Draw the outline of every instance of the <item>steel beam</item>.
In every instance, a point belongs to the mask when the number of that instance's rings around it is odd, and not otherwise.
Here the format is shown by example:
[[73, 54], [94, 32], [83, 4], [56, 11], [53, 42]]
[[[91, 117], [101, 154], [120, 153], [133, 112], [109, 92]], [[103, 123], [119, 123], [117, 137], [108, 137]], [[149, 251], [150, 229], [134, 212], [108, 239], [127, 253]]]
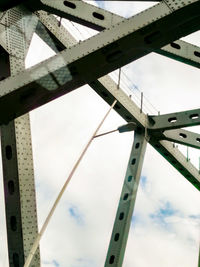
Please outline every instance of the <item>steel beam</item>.
[[150, 144], [175, 168], [195, 187], [200, 191], [200, 177], [199, 172], [186, 158], [173, 144], [169, 142], [164, 140], [160, 141], [155, 138], [151, 137], [149, 141]]
[[[27, 14], [21, 18], [21, 23], [22, 23], [25, 30], [23, 33], [18, 26], [16, 26], [16, 30], [18, 35], [21, 35], [21, 39], [23, 37], [25, 40], [25, 48], [24, 46], [25, 52], [25, 56], [26, 56], [32, 39], [33, 33], [34, 33], [38, 22], [38, 18], [37, 16], [33, 16], [31, 12], [26, 8], [24, 6], [20, 5], [20, 9]], [[11, 55], [16, 53], [17, 55], [17, 57], [21, 57], [20, 49], [17, 48], [17, 46], [15, 47], [8, 45], [6, 40], [7, 36], [6, 33], [5, 28], [7, 24], [7, 19], [6, 12], [4, 12], [0, 18], [0, 45]]]
[[[56, 38], [55, 37], [41, 22], [42, 21], [39, 21], [36, 28], [35, 32], [50, 48], [56, 53], [57, 53], [65, 49], [66, 47]], [[57, 20], [56, 21], [58, 24]]]
[[155, 116], [149, 116], [149, 129], [154, 130], [158, 130], [162, 131], [166, 130], [182, 128], [182, 127], [186, 127], [195, 126], [200, 124], [200, 109], [193, 109], [195, 110], [190, 110], [186, 111], [173, 113]]
[[55, 43], [57, 43], [57, 39], [63, 46], [61, 51], [65, 49], [73, 46], [77, 44], [78, 43], [76, 40], [62, 24], [59, 24], [59, 21], [54, 17], [56, 16], [51, 15], [44, 11], [38, 11], [34, 13], [38, 16], [40, 22], [45, 26], [41, 27], [36, 28], [36, 34], [44, 41], [57, 53], [59, 49], [58, 48]]
[[25, 0], [14, 0], [16, 1], [10, 0], [1, 0], [0, 3], [0, 11], [5, 11], [18, 5], [22, 3], [23, 2], [25, 2]]
[[[1, 143], [3, 167], [4, 190], [5, 200], [6, 219], [8, 244], [9, 264], [10, 267], [22, 267], [30, 249], [33, 241], [37, 234], [37, 219], [35, 195], [35, 190], [31, 141], [29, 115], [27, 114], [1, 127]], [[4, 70], [6, 70], [1, 78], [4, 78], [10, 75], [15, 75], [24, 69], [24, 62], [29, 42], [26, 37], [27, 36], [26, 32], [27, 28], [24, 22], [24, 17], [28, 17], [30, 13], [19, 7], [9, 10], [5, 15], [5, 39], [8, 50], [13, 52], [9, 55], [10, 65], [8, 62], [8, 54], [4, 53], [7, 57], [7, 61], [2, 61], [6, 65]], [[38, 249], [31, 266], [36, 267], [40, 266], [40, 257]], [[27, 27], [30, 29], [36, 25], [35, 24], [31, 24]]]
[[[200, 9], [200, 2], [194, 0], [189, 4], [184, 1], [173, 10], [164, 3], [160, 3], [150, 9], [143, 12], [140, 16], [140, 20], [135, 16], [116, 25], [109, 29], [105, 30], [97, 35], [66, 50], [34, 67], [4, 81], [0, 82], [1, 95], [0, 102], [1, 106], [0, 111], [0, 123], [5, 122], [47, 102], [53, 99], [85, 84], [93, 81], [101, 76], [118, 68], [151, 52], [153, 47], [159, 47], [195, 30], [199, 27]], [[186, 23], [185, 21], [188, 14], [190, 15]]]
[[117, 212], [113, 229], [109, 247], [105, 264], [104, 266], [106, 267], [110, 266], [121, 267], [123, 260], [131, 222], [134, 207], [142, 168], [147, 141], [146, 141], [144, 132], [137, 132], [136, 130], [134, 137], [134, 141], [132, 149], [130, 156], [128, 165], [122, 190]]
[[[118, 100], [118, 104], [113, 108], [127, 121], [135, 121], [139, 127], [148, 129], [149, 125], [147, 116], [143, 112], [142, 114], [137, 106], [122, 90], [118, 88], [116, 84], [109, 76], [105, 76], [96, 81], [93, 81], [90, 85], [106, 102], [110, 104], [116, 99]], [[200, 191], [200, 176], [197, 169], [189, 162], [186, 161], [182, 153], [176, 148], [172, 146], [166, 142], [160, 144], [159, 140], [154, 140], [154, 143], [151, 139], [151, 143], [157, 151], [166, 158], [185, 178], [190, 180], [195, 187]], [[52, 16], [48, 15], [42, 11], [37, 14], [44, 25], [51, 31], [55, 34], [55, 36], [64, 46], [69, 47], [73, 45], [76, 41], [66, 29], [58, 26], [57, 20]]]
[[200, 68], [200, 47], [193, 45], [187, 42], [180, 40], [176, 40], [178, 41], [173, 42], [170, 44], [165, 46], [160, 49], [155, 50], [156, 53], [166, 56], [170, 58], [184, 63], [194, 67]]
[[123, 17], [115, 15], [115, 14], [90, 4], [84, 2], [79, 0], [77, 1], [47, 0], [29, 0], [26, 5], [34, 11], [41, 10], [47, 11], [48, 13], [55, 14], [61, 17], [68, 19], [99, 31], [110, 27], [117, 23], [121, 22], [123, 19]]
[[[81, 1], [72, 2], [68, 1], [70, 4], [71, 2], [77, 7], [75, 8], [65, 6], [62, 0], [54, 1], [45, 0], [47, 1], [43, 1], [43, 6], [39, 7], [48, 11], [55, 12], [56, 14], [71, 20], [90, 27], [97, 30], [102, 30], [110, 27], [116, 23], [122, 22], [125, 18], [100, 8]], [[198, 68], [200, 68], [200, 48], [196, 46], [181, 40], [178, 40], [161, 48], [155, 49], [154, 52], [166, 56], [170, 58]], [[138, 20], [140, 16], [138, 13]]]
[[[118, 89], [117, 84], [108, 76], [104, 76], [98, 80], [93, 82], [89, 84], [106, 102], [110, 104], [116, 99], [118, 100], [118, 104], [114, 108], [118, 114], [122, 117], [127, 121], [132, 121], [136, 122], [138, 126], [144, 129], [149, 127], [148, 119], [146, 115], [142, 113], [135, 103], [120, 89]], [[195, 187], [200, 191], [200, 176], [198, 171], [191, 163], [186, 161], [186, 159], [180, 151], [168, 142], [161, 142], [155, 138], [153, 142], [151, 138], [151, 143], [158, 152], [166, 158], [170, 164], [172, 164], [185, 178], [190, 180]], [[69, 33], [65, 28], [58, 27], [57, 20], [52, 16], [47, 15], [46, 12], [39, 12], [39, 17], [42, 22], [49, 30], [53, 29], [55, 36], [62, 42], [64, 46], [69, 47], [74, 44], [75, 40]]]
[[164, 131], [162, 135], [161, 135], [159, 139], [163, 140], [162, 139], [170, 141], [181, 144], [189, 146], [195, 148], [200, 149], [200, 134], [195, 133], [181, 129], [174, 129], [176, 130], [172, 130]]

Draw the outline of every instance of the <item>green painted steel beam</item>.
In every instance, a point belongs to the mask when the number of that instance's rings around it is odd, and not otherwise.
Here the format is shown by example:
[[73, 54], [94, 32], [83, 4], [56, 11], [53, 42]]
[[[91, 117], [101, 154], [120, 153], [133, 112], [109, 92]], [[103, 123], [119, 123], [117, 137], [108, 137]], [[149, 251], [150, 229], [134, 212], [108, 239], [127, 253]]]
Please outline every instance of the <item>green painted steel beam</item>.
[[184, 145], [195, 148], [200, 149], [200, 134], [199, 134], [189, 131], [182, 129], [177, 129], [173, 130], [168, 130], [161, 133], [160, 137], [156, 136], [161, 140], [166, 140]]
[[173, 129], [178, 129], [184, 127], [188, 127], [195, 126], [200, 124], [200, 109], [193, 109], [195, 110], [190, 110], [179, 112], [166, 114], [162, 115], [154, 116], [148, 116], [149, 122], [148, 129], [154, 131], [154, 130], [158, 131], [163, 131]]
[[[117, 113], [128, 122], [132, 121], [137, 123], [137, 125], [143, 129], [148, 128], [149, 126], [147, 115], [144, 114], [140, 109], [117, 85], [109, 76], [105, 76], [89, 84], [99, 96], [105, 100], [108, 104], [112, 104], [115, 98], [119, 101], [114, 108]], [[200, 178], [199, 171], [189, 162], [187, 162], [185, 156], [175, 147], [169, 142], [165, 141], [160, 141], [154, 138], [150, 140], [151, 145], [174, 167], [191, 183], [200, 191]], [[58, 23], [55, 17], [47, 14], [46, 12], [41, 11], [36, 13], [37, 14], [42, 23], [46, 26], [65, 47], [70, 47], [77, 42], [71, 35], [62, 25], [59, 28]]]
[[114, 266], [117, 267], [121, 267], [123, 262], [130, 226], [136, 199], [137, 192], [139, 184], [143, 162], [146, 149], [147, 141], [146, 141], [144, 132], [139, 132], [135, 131], [133, 144], [130, 156], [126, 173], [122, 190], [118, 206], [118, 208], [114, 224], [110, 242], [106, 260], [104, 267], [109, 267]]
[[[39, 5], [38, 8], [43, 9], [47, 11], [51, 11], [51, 12], [63, 17], [79, 23], [100, 31], [111, 27], [115, 24], [125, 20], [125, 18], [113, 13], [98, 7], [89, 4], [82, 1], [72, 2], [77, 8], [70, 8], [64, 5], [62, 0], [53, 1], [45, 0], [40, 2], [34, 1], [34, 3]], [[195, 67], [200, 68], [200, 48], [187, 42], [181, 40], [177, 40], [172, 42], [161, 48], [154, 48], [153, 51], [157, 53], [165, 56], [170, 58]], [[176, 4], [178, 5], [178, 1], [173, 1], [175, 2], [168, 1], [169, 6], [173, 9]], [[96, 17], [93, 15], [96, 14]]]

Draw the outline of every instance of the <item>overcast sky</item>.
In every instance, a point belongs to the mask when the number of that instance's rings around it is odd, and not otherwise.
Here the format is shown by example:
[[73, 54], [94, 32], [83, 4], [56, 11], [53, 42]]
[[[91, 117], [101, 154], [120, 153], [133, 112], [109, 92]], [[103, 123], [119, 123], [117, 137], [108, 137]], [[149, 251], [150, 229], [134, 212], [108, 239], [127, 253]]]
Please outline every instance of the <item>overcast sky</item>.
[[[104, 266], [108, 246], [131, 148], [133, 141], [133, 133], [114, 133], [107, 136], [95, 139], [69, 185], [60, 204], [45, 233], [40, 245], [42, 267], [99, 267]], [[198, 246], [200, 242], [200, 193], [148, 144], [145, 157], [139, 189], [128, 241], [123, 267], [197, 267], [198, 253]], [[86, 85], [62, 97], [31, 112], [31, 121], [38, 215], [40, 229], [57, 195], [81, 151], [109, 107], [94, 91]], [[200, 91], [199, 86], [199, 70], [153, 53], [126, 66], [122, 69], [130, 79], [156, 108], [161, 114], [183, 110], [199, 108]], [[101, 2], [97, 3], [102, 7], [125, 17], [128, 17], [151, 5], [144, 3]], [[28, 57], [26, 62], [28, 67], [47, 57], [52, 56], [53, 52], [42, 43], [37, 36], [34, 36]], [[7, 267], [6, 241], [5, 234], [5, 220], [1, 215], [0, 244], [0, 266]], [[114, 130], [125, 122], [113, 110], [100, 131]], [[197, 167], [200, 154], [198, 150], [190, 149], [188, 154]], [[199, 44], [199, 33], [195, 33], [186, 40]], [[76, 29], [71, 25], [71, 30], [77, 35]], [[0, 207], [3, 213], [3, 203], [1, 198]], [[82, 35], [89, 33], [81, 28]], [[124, 82], [129, 83], [123, 74]], [[181, 148], [185, 155], [187, 149]], [[196, 133], [200, 129], [195, 127]]]

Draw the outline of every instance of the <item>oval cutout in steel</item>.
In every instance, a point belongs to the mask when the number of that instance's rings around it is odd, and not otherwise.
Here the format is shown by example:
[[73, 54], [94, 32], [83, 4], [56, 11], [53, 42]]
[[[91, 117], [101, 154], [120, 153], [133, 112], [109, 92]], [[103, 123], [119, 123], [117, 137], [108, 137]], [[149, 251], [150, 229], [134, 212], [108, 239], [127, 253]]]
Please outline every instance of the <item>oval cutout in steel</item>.
[[93, 17], [94, 17], [100, 20], [104, 20], [104, 16], [102, 14], [95, 12], [92, 13]]
[[133, 176], [130, 175], [128, 178], [128, 182], [131, 182], [133, 177]]
[[189, 118], [194, 120], [195, 119], [199, 118], [199, 115], [197, 114], [191, 114], [189, 117]]
[[119, 216], [119, 220], [123, 220], [124, 216], [124, 212], [121, 212]]
[[179, 136], [182, 138], [187, 138], [187, 135], [183, 133], [179, 133]]
[[8, 180], [8, 191], [10, 195], [13, 195], [15, 191], [15, 188], [14, 181], [10, 180], [9, 182]]
[[133, 165], [136, 163], [136, 159], [134, 157], [131, 162], [132, 166]]
[[170, 46], [176, 49], [180, 49], [182, 47], [180, 45], [173, 42], [169, 45], [172, 45]]
[[196, 138], [196, 141], [200, 143], [200, 138]]
[[138, 149], [140, 145], [140, 143], [136, 143], [135, 148]]
[[196, 51], [194, 51], [194, 55], [198, 57], [200, 57], [200, 52]]
[[113, 264], [115, 260], [115, 256], [113, 255], [112, 255], [109, 260], [109, 264]]
[[168, 119], [168, 122], [173, 123], [174, 123], [178, 120], [177, 119], [176, 117], [172, 117]]
[[12, 159], [12, 147], [9, 145], [8, 145], [5, 147], [6, 157], [9, 161], [10, 160]]
[[123, 198], [123, 200], [127, 200], [129, 195], [130, 194], [126, 193], [125, 194]]
[[76, 9], [76, 5], [73, 3], [68, 1], [64, 1], [63, 4], [67, 7], [68, 7], [72, 9]]
[[12, 231], [16, 231], [17, 229], [17, 221], [15, 216], [11, 216], [10, 219], [10, 226]]
[[120, 234], [118, 233], [116, 233], [114, 239], [114, 241], [118, 241], [119, 239]]
[[104, 97], [108, 97], [108, 94], [106, 92], [102, 91], [101, 93]]

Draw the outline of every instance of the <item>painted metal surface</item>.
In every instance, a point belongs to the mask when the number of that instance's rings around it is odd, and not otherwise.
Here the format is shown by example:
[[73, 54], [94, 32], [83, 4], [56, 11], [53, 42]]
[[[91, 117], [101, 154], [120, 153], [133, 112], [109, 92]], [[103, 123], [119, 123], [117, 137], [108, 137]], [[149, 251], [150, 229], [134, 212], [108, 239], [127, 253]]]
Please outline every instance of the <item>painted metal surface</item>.
[[154, 130], [164, 130], [177, 129], [183, 127], [188, 127], [198, 125], [200, 124], [200, 109], [193, 109], [195, 110], [190, 110], [181, 112], [171, 113], [162, 115], [154, 116], [149, 116], [149, 129]]
[[125, 250], [132, 218], [136, 197], [140, 179], [144, 156], [146, 149], [147, 141], [146, 141], [144, 132], [139, 132], [135, 131], [133, 144], [130, 156], [126, 173], [122, 190], [119, 202], [116, 216], [112, 233], [106, 260], [104, 267], [113, 266], [118, 267], [122, 266]]
[[[88, 5], [86, 11], [81, 8], [85, 3], [78, 1], [65, 1], [39, 0], [37, 1], [27, 1], [27, 7], [37, 10], [38, 6], [47, 11], [51, 11], [60, 16], [65, 16], [83, 24], [99, 30], [108, 28], [97, 35], [83, 42], [76, 44], [71, 36], [63, 34], [64, 30], [61, 24], [58, 32], [58, 21], [42, 11], [36, 13], [48, 29], [47, 31], [30, 12], [22, 15], [20, 19], [9, 10], [5, 17], [1, 17], [4, 24], [0, 24], [0, 43], [10, 54], [11, 75], [17, 74], [0, 82], [0, 124], [6, 124], [11, 120], [84, 84], [88, 83], [107, 103], [111, 104], [115, 98], [118, 102], [114, 109], [128, 122], [136, 122], [138, 126], [136, 130], [134, 142], [124, 184], [105, 266], [122, 266], [123, 258], [140, 175], [147, 141], [162, 155], [200, 191], [200, 176], [198, 171], [191, 163], [186, 161], [182, 153], [169, 142], [162, 139], [181, 141], [180, 138], [188, 140], [182, 143], [194, 146], [194, 138], [200, 138], [196, 135], [189, 135], [189, 131], [175, 130], [181, 127], [199, 124], [199, 114], [197, 110], [150, 117], [142, 113], [136, 105], [109, 77], [100, 77], [113, 70], [154, 51], [199, 67], [199, 48], [181, 41], [175, 40], [199, 29], [200, 7], [200, 2], [196, 0], [190, 0], [178, 1], [166, 0], [147, 10], [126, 20], [109, 12]], [[21, 266], [23, 261], [27, 254], [37, 232], [37, 223], [31, 147], [30, 142], [30, 128], [28, 115], [24, 116], [2, 127], [5, 131], [2, 137], [3, 143], [2, 149], [4, 160], [4, 173], [9, 167], [15, 173], [7, 172], [8, 176], [4, 176], [6, 197], [10, 198], [9, 207], [13, 201], [17, 202], [16, 208], [17, 214], [12, 215], [13, 209], [7, 211], [8, 235], [11, 239], [15, 237], [20, 244], [17, 251], [10, 249], [10, 261], [13, 267]], [[22, 71], [24, 67], [24, 60], [34, 30], [56, 51], [63, 51], [52, 58], [28, 70]], [[39, 251], [32, 266], [39, 267]], [[10, 24], [4, 32], [4, 28], [10, 21], [15, 22]], [[25, 18], [29, 31], [25, 30]], [[16, 12], [26, 12], [22, 8]], [[20, 229], [23, 237], [20, 241]], [[6, 135], [9, 126], [10, 132]], [[66, 46], [69, 50], [63, 50]], [[13, 184], [15, 191], [13, 196]], [[162, 129], [166, 131], [161, 134]], [[21, 228], [17, 227], [19, 222]], [[10, 176], [15, 177], [10, 180]]]
[[[147, 116], [143, 113], [141, 113], [137, 105], [119, 88], [118, 88], [116, 83], [107, 75], [91, 83], [89, 83], [90, 87], [94, 89], [107, 103], [111, 104], [114, 99], [118, 100], [117, 104], [114, 108], [116, 112], [128, 122], [132, 121], [136, 122], [138, 126], [142, 127], [142, 129], [149, 129], [149, 125]], [[172, 146], [166, 142], [161, 144], [158, 138], [151, 142], [154, 147], [163, 156], [187, 179], [190, 179], [190, 182], [200, 191], [200, 176], [198, 170], [189, 162], [183, 160], [184, 156], [177, 148]], [[76, 41], [67, 30], [59, 27], [56, 19], [52, 16], [46, 14], [46, 12], [41, 12], [41, 11], [37, 14], [42, 22], [50, 31], [53, 29], [53, 32], [63, 45], [67, 47], [74, 45]], [[159, 130], [157, 134], [161, 135]], [[165, 156], [168, 155], [168, 157]], [[173, 163], [176, 162], [176, 164]]]
[[[57, 12], [58, 15], [79, 23], [90, 27], [96, 30], [102, 30], [110, 27], [115, 24], [126, 19], [122, 17], [113, 13], [87, 3], [79, 1], [73, 2], [76, 7], [72, 8], [65, 6], [62, 1], [50, 1], [46, 0], [42, 2], [44, 4], [43, 8], [49, 11], [53, 12]], [[154, 52], [171, 58], [198, 68], [200, 67], [200, 47], [196, 46], [181, 40], [177, 40], [161, 48], [155, 49]], [[164, 2], [168, 4], [170, 9], [174, 6], [179, 6], [179, 2], [173, 2], [173, 5], [166, 1]], [[138, 19], [140, 19], [140, 15], [138, 13]]]
[[[22, 114], [78, 87], [84, 84], [91, 82], [109, 72], [151, 52], [153, 47], [159, 47], [195, 30], [198, 24], [200, 11], [200, 1], [195, 1], [186, 5], [184, 1], [179, 10], [172, 12], [163, 2], [141, 13], [140, 20], [135, 16], [111, 27], [110, 29], [105, 30], [97, 35], [70, 48], [43, 62], [13, 77], [8, 78], [0, 83], [1, 94], [0, 101], [0, 122], [4, 122]], [[191, 13], [189, 21], [185, 22], [185, 16]], [[16, 103], [8, 109], [8, 103]], [[93, 57], [97, 58], [94, 63]], [[179, 23], [174, 23], [179, 20]]]
[[[22, 267], [32, 244], [33, 240], [37, 233], [37, 219], [34, 178], [31, 139], [31, 132], [30, 128], [29, 115], [27, 114], [1, 127], [1, 139], [4, 181], [5, 202], [7, 227], [7, 233], [9, 256], [9, 266], [16, 267]], [[33, 33], [35, 28], [35, 23], [31, 20], [27, 26], [26, 20], [30, 14], [30, 12], [26, 12], [23, 8], [17, 7], [6, 12], [5, 17], [5, 28], [7, 51], [12, 52], [9, 56], [10, 63], [7, 69], [10, 69], [6, 76], [15, 75], [25, 69], [24, 63], [25, 57], [31, 37], [31, 33]], [[40, 259], [39, 250], [38, 250], [33, 262], [32, 267], [36, 267], [40, 266]], [[25, 34], [28, 29], [29, 33]]]
[[199, 149], [200, 149], [200, 134], [194, 133], [186, 130], [180, 129], [174, 129], [176, 130], [172, 130], [164, 131], [163, 134], [163, 138], [161, 136], [161, 139], [164, 139], [170, 141], [177, 143], [178, 143], [192, 147]]

